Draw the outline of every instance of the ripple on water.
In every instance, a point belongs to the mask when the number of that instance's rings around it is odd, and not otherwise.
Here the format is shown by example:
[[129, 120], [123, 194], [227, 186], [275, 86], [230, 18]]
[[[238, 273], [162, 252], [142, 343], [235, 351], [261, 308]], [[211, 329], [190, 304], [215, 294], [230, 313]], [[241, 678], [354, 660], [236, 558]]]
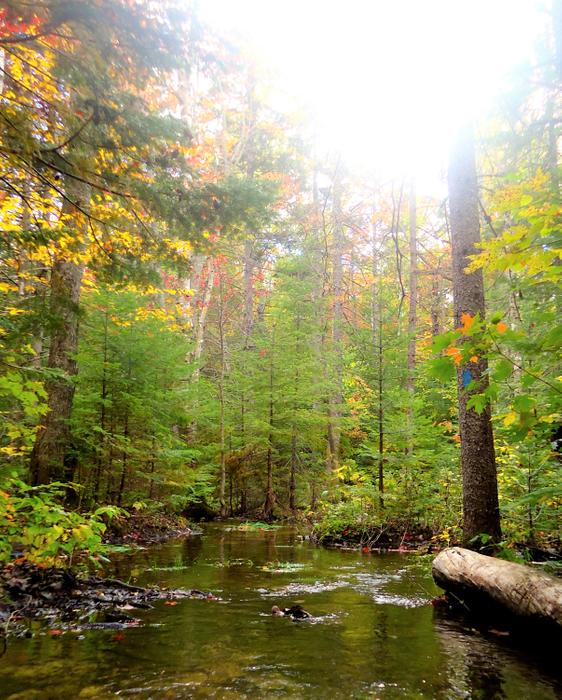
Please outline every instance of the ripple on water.
[[260, 588], [256, 591], [264, 598], [282, 596], [293, 596], [297, 594], [309, 594], [327, 592], [351, 585], [349, 580], [339, 580], [326, 582], [318, 581], [311, 583], [293, 582], [283, 587], [276, 589], [271, 589]]
[[315, 581], [314, 583], [292, 582], [284, 587], [272, 589], [260, 588], [256, 590], [262, 598], [287, 597], [294, 597], [300, 595], [328, 592], [340, 588], [348, 587], [362, 594], [370, 596], [375, 603], [410, 608], [416, 608], [427, 604], [429, 599], [421, 597], [398, 595], [384, 592], [385, 585], [395, 581], [401, 580], [403, 571], [389, 573], [357, 573], [351, 578], [347, 577], [329, 581]]
[[413, 608], [422, 606], [428, 604], [429, 598], [410, 596], [398, 595], [387, 593], [380, 590], [388, 583], [401, 580], [404, 570], [400, 570], [396, 572], [380, 574], [361, 573], [354, 575], [357, 582], [353, 587], [357, 591], [368, 595], [378, 604], [382, 604], [395, 605], [400, 607]]

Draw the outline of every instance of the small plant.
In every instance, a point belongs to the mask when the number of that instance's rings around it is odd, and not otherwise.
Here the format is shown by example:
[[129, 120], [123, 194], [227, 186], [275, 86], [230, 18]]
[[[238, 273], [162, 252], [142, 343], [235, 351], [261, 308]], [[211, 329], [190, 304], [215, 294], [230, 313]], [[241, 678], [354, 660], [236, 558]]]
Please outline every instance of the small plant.
[[299, 571], [305, 568], [307, 565], [300, 563], [292, 562], [272, 561], [274, 562], [269, 562], [262, 566], [260, 570], [270, 573], [289, 573]]
[[18, 479], [11, 477], [0, 491], [0, 566], [11, 560], [13, 550], [18, 552], [20, 558], [38, 564], [52, 566], [71, 566], [76, 555], [86, 555], [95, 563], [104, 558], [107, 548], [102, 542], [107, 520], [123, 512], [118, 507], [104, 506], [96, 509], [93, 513], [83, 514], [65, 509], [61, 504], [65, 493], [72, 485], [55, 482], [45, 486], [32, 487]]
[[266, 531], [278, 529], [281, 526], [258, 521], [252, 522], [248, 521], [243, 523], [242, 523], [234, 528], [233, 529], [244, 531], [266, 530]]

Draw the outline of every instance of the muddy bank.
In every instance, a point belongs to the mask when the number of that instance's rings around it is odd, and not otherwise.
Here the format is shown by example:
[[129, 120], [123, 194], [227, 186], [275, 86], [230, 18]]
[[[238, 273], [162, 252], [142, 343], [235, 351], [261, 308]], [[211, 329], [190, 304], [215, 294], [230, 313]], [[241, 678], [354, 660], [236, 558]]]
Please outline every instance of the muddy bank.
[[218, 600], [212, 593], [196, 590], [139, 587], [115, 579], [92, 576], [79, 576], [68, 570], [57, 568], [42, 568], [26, 562], [9, 564], [0, 571], [0, 636], [30, 636], [34, 634], [29, 623], [34, 620], [43, 622], [50, 627], [47, 634], [56, 635], [66, 630], [109, 629], [121, 629], [142, 624], [142, 620], [135, 616], [140, 610], [151, 608], [156, 601], [162, 600], [169, 605], [175, 605], [178, 599], [191, 598], [206, 600]]
[[134, 513], [124, 517], [114, 518], [108, 525], [103, 541], [109, 544], [134, 544], [143, 545], [160, 543], [175, 537], [183, 537], [201, 532], [191, 526], [188, 520], [182, 516], [159, 513], [155, 514]]
[[433, 553], [439, 551], [443, 545], [435, 540], [435, 534], [430, 528], [406, 526], [399, 524], [393, 523], [379, 527], [359, 528], [352, 526], [343, 528], [341, 532], [324, 534], [313, 528], [310, 539], [315, 543], [330, 547], [378, 552], [406, 552]]

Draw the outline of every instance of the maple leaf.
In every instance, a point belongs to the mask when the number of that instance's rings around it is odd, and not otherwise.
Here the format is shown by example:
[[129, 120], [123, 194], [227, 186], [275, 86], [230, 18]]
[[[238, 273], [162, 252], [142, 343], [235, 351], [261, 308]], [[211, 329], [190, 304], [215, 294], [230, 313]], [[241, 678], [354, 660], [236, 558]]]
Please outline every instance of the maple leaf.
[[462, 358], [462, 354], [459, 348], [453, 345], [451, 345], [446, 349], [444, 354], [452, 358], [455, 364], [458, 365], [460, 364]]
[[472, 327], [475, 319], [474, 317], [467, 313], [462, 313], [461, 318], [462, 327], [461, 329], [463, 334], [467, 334]]

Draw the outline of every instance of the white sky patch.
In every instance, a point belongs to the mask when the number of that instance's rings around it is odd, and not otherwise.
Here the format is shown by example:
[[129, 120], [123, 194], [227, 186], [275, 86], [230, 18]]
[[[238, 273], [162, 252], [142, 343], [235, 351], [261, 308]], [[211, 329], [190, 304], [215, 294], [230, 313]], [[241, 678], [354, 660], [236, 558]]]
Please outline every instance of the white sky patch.
[[200, 0], [199, 8], [202, 18], [225, 37], [239, 37], [261, 62], [272, 70], [280, 88], [287, 96], [287, 108], [302, 106], [310, 115], [321, 151], [340, 152], [349, 166], [372, 169], [384, 178], [412, 172], [431, 189], [442, 167], [452, 134], [463, 119], [485, 113], [505, 80], [506, 73], [531, 57], [539, 33], [547, 18], [537, 1], [525, 0]]

